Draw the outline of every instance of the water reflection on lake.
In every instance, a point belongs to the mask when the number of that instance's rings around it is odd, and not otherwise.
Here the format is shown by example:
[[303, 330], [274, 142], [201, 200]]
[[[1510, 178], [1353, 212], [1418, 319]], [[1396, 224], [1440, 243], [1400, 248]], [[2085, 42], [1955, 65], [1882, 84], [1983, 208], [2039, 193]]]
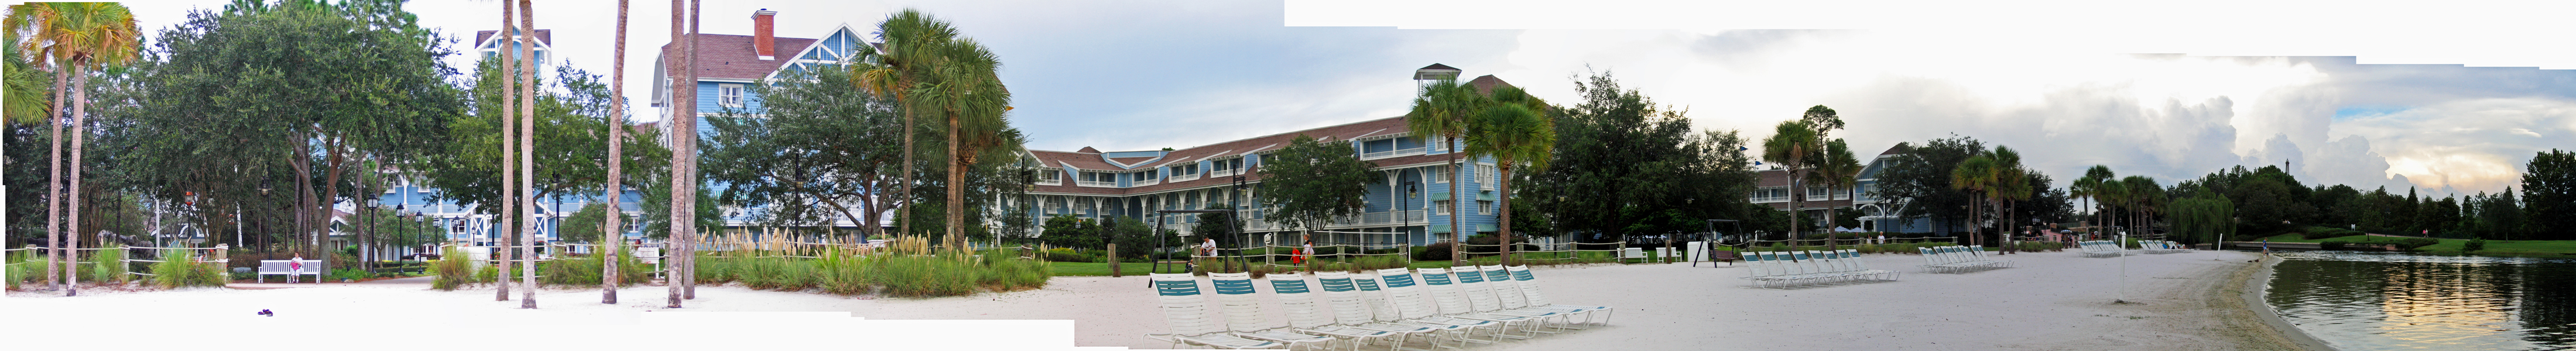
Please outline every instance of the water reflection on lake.
[[2556, 259], [2436, 256], [2340, 251], [2280, 252], [2286, 259], [2276, 267], [2267, 298], [2269, 304], [2305, 332], [2341, 350], [2576, 350], [2576, 288], [2576, 259]]

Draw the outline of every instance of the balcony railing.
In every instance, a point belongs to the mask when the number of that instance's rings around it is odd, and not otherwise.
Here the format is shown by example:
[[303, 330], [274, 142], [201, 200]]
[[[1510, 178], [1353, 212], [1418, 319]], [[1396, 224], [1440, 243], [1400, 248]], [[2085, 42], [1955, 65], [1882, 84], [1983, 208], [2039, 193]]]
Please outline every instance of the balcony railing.
[[1360, 158], [1364, 160], [1369, 160], [1393, 157], [1417, 155], [1425, 154], [1428, 149], [1424, 147], [1417, 147], [1406, 149], [1400, 149], [1385, 151], [1364, 153]]

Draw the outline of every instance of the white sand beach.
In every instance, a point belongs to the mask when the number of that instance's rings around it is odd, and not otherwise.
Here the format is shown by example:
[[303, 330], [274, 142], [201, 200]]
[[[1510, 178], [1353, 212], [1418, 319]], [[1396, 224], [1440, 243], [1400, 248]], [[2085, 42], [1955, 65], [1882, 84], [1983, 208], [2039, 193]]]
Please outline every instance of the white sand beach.
[[[539, 294], [540, 310], [522, 310], [517, 301], [493, 301], [490, 288], [449, 292], [426, 290], [426, 277], [350, 284], [235, 284], [233, 288], [172, 291], [85, 289], [81, 297], [63, 298], [49, 292], [12, 292], [0, 305], [12, 330], [73, 337], [62, 341], [127, 339], [148, 335], [263, 344], [271, 341], [378, 342], [388, 349], [452, 349], [495, 337], [515, 345], [551, 347], [794, 347], [820, 345], [865, 345], [896, 348], [970, 346], [989, 349], [1164, 348], [1141, 335], [1168, 331], [1144, 277], [1058, 277], [1042, 290], [931, 299], [855, 298], [812, 293], [760, 291], [728, 286], [702, 286], [684, 310], [662, 309], [664, 287], [644, 286], [622, 289], [620, 305], [600, 305], [597, 289], [546, 289]], [[1871, 268], [1907, 271], [1902, 280], [1771, 291], [1746, 286], [1742, 265], [1606, 265], [1538, 268], [1539, 285], [1558, 303], [1618, 307], [1610, 326], [1468, 348], [1476, 350], [1530, 350], [1622, 348], [1648, 350], [1726, 347], [1809, 349], [2007, 350], [2219, 350], [2315, 348], [2285, 325], [2266, 324], [2259, 306], [2247, 306], [2245, 283], [2259, 271], [2255, 253], [2198, 253], [2128, 256], [2128, 304], [2112, 304], [2119, 292], [2119, 258], [2084, 258], [2071, 251], [1998, 256], [2019, 267], [1962, 274], [1918, 273], [1919, 255], [1867, 255]], [[491, 326], [523, 327], [526, 333], [496, 334]], [[262, 309], [276, 311], [277, 318], [254, 315]], [[271, 337], [283, 329], [312, 331]], [[1268, 312], [1285, 325], [1274, 304]]]

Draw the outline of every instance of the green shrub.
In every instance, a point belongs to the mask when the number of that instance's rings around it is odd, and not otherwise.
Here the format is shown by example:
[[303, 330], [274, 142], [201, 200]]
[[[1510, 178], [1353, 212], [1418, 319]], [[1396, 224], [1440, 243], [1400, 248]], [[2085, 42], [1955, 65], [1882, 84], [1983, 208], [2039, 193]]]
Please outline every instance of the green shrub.
[[899, 297], [928, 297], [959, 296], [972, 294], [979, 279], [979, 273], [966, 258], [959, 254], [950, 253], [934, 255], [887, 255], [866, 260], [876, 275], [872, 280], [874, 285], [881, 286], [884, 294]]
[[[870, 271], [871, 266], [863, 263], [869, 258], [846, 256], [835, 248], [827, 249], [815, 263], [816, 285], [827, 293], [842, 295], [855, 295], [869, 293], [872, 289], [868, 278], [874, 273]], [[1017, 257], [1013, 256], [996, 255], [997, 251], [987, 251], [984, 257]]]
[[809, 263], [791, 260], [784, 257], [767, 257], [735, 260], [731, 270], [735, 275], [735, 280], [753, 289], [792, 291], [804, 290], [813, 287], [814, 277]]
[[1046, 251], [1042, 256], [1044, 260], [1052, 262], [1075, 262], [1079, 263], [1092, 262], [1098, 262], [1099, 258], [1089, 255], [1074, 252], [1070, 249], [1059, 248]]
[[722, 255], [702, 252], [696, 257], [694, 278], [697, 283], [710, 284], [720, 284], [734, 281], [737, 277], [735, 270], [739, 268], [737, 264], [740, 258], [732, 256], [739, 254]]
[[2465, 242], [2463, 246], [2462, 252], [2473, 252], [2483, 250], [2486, 242], [2483, 238], [2477, 238]]
[[33, 283], [36, 277], [42, 276], [42, 262], [34, 262], [32, 258], [33, 250], [23, 250], [9, 253], [6, 259], [7, 288], [12, 290], [19, 289], [21, 283]]
[[472, 272], [470, 258], [459, 249], [454, 247], [446, 247], [441, 250], [441, 260], [430, 261], [430, 270], [435, 276], [432, 282], [432, 288], [443, 291], [453, 291], [468, 284], [481, 280]]
[[979, 262], [984, 270], [980, 276], [980, 284], [998, 291], [1011, 291], [1026, 288], [1036, 288], [1043, 287], [1052, 275], [1050, 263], [1035, 260], [986, 255]]
[[[584, 255], [575, 257], [563, 258], [540, 265], [540, 283], [552, 286], [585, 287], [594, 287], [602, 284], [602, 261], [606, 259], [601, 255]], [[618, 255], [620, 282], [620, 287], [631, 286], [650, 279], [650, 268], [634, 257], [630, 250], [620, 248], [627, 253]]]
[[1418, 261], [1447, 261], [1452, 260], [1452, 249], [1453, 243], [1447, 242], [1439, 242], [1419, 247], [1414, 250], [1414, 259]]
[[91, 251], [90, 257], [85, 258], [90, 261], [85, 268], [82, 279], [88, 282], [98, 283], [115, 282], [121, 283], [126, 281], [130, 278], [128, 264], [124, 261], [128, 252], [120, 245], [109, 245], [107, 249]]
[[484, 265], [475, 272], [472, 282], [477, 283], [491, 283], [496, 281], [500, 274], [497, 265]]
[[228, 283], [219, 263], [196, 263], [187, 250], [177, 249], [164, 250], [159, 263], [151, 265], [151, 273], [155, 275], [152, 280], [157, 286], [166, 289], [195, 286], [207, 286], [220, 287]]
[[372, 278], [373, 274], [357, 269], [347, 269], [331, 269], [329, 273], [325, 278], [329, 281], [337, 281], [345, 279], [350, 280], [358, 280]]

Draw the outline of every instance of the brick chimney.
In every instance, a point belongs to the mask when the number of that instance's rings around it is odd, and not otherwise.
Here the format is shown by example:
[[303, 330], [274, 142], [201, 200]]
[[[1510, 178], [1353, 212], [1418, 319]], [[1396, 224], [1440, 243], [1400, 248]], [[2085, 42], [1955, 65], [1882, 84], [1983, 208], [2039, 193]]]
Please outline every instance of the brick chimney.
[[764, 9], [755, 12], [752, 18], [754, 27], [753, 34], [754, 38], [753, 43], [756, 54], [762, 60], [774, 60], [776, 52], [774, 30], [774, 17], [776, 12]]

